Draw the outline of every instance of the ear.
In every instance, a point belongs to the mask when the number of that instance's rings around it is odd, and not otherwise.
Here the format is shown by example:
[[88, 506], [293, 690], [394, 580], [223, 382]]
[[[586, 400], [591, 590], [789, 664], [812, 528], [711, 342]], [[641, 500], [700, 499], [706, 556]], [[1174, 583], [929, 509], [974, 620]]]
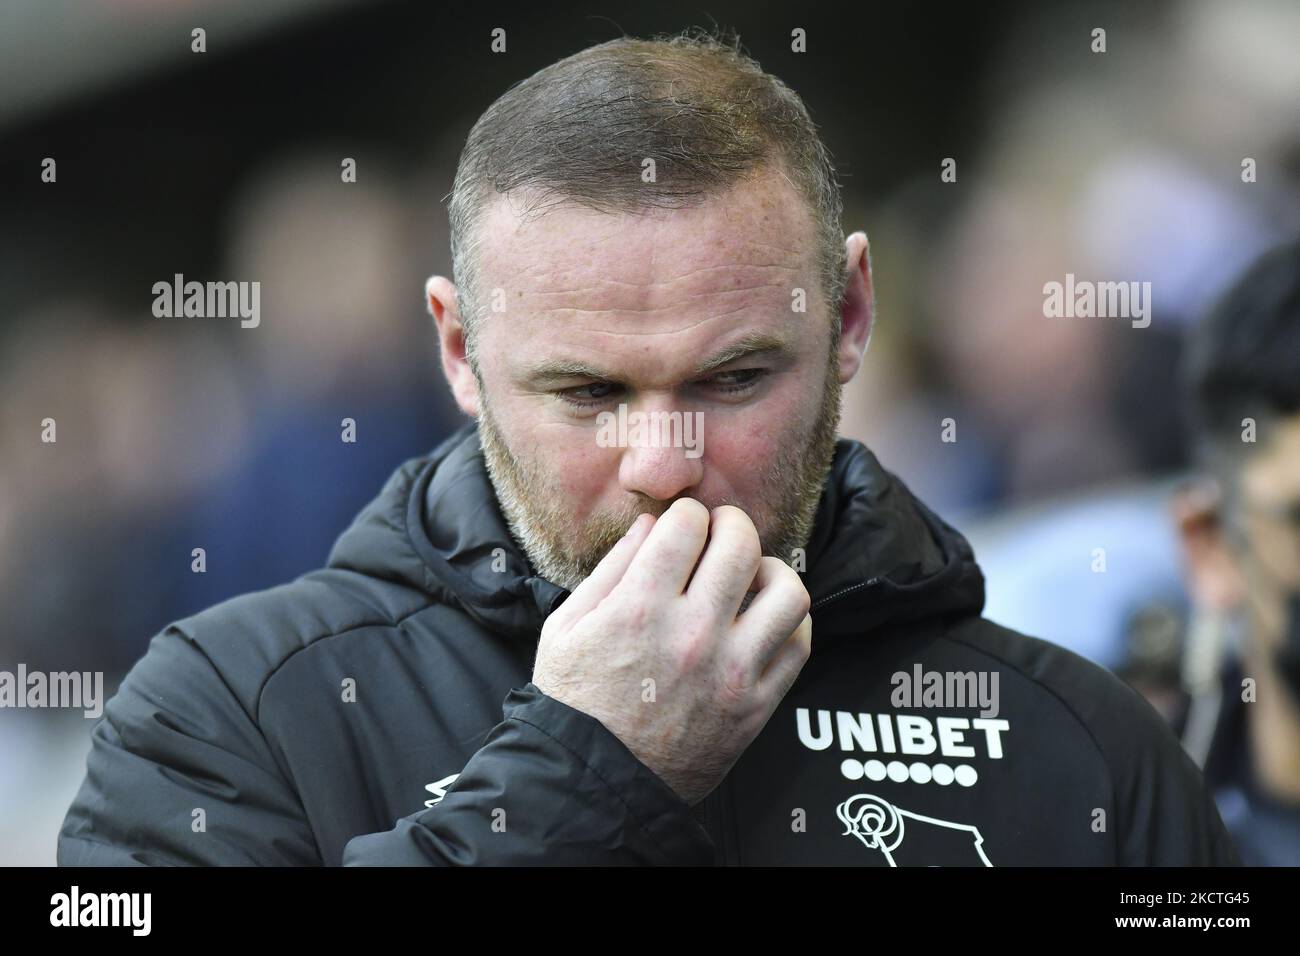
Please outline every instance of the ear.
[[457, 305], [457, 290], [450, 280], [441, 276], [433, 276], [426, 282], [426, 302], [439, 336], [442, 367], [458, 406], [470, 417], [478, 417], [478, 393], [477, 382], [467, 357], [465, 333]]
[[1180, 488], [1175, 492], [1172, 504], [1173, 515], [1181, 542], [1189, 594], [1194, 606], [1209, 610], [1222, 611], [1238, 606], [1246, 599], [1245, 582], [1235, 556], [1226, 538], [1221, 519], [1222, 493], [1218, 483], [1208, 480], [1201, 480]]
[[871, 273], [868, 238], [864, 232], [856, 231], [846, 238], [846, 281], [844, 294], [839, 306], [841, 322], [839, 353], [839, 375], [841, 383], [848, 383], [856, 374], [862, 363], [869, 341], [874, 322], [874, 292]]

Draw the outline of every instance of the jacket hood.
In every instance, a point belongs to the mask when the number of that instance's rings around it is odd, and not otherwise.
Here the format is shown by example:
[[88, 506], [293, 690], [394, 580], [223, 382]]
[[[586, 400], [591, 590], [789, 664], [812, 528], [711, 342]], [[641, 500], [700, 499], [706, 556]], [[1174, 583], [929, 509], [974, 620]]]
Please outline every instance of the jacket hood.
[[883, 625], [946, 616], [979, 615], [985, 603], [984, 579], [968, 541], [911, 493], [901, 480], [883, 468], [873, 453], [861, 442], [840, 438], [808, 546], [805, 582], [811, 597], [817, 640], [839, 633], [859, 634]]
[[[524, 641], [534, 642], [546, 617], [569, 593], [537, 575], [508, 529], [487, 473], [475, 423], [461, 428], [427, 456], [405, 462], [335, 544], [328, 561], [329, 568], [352, 571], [420, 590], [465, 612], [485, 627]], [[861, 634], [885, 624], [953, 614], [979, 614], [984, 604], [983, 578], [967, 540], [927, 508], [860, 443], [840, 438], [808, 545], [803, 578], [811, 596], [818, 643], [838, 634]]]

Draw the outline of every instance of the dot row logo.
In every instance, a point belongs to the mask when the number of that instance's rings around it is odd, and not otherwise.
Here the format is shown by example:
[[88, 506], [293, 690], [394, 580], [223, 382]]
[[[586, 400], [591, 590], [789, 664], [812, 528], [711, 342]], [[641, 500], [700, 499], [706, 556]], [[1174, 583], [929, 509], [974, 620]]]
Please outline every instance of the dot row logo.
[[891, 761], [887, 763], [874, 759], [863, 761], [848, 757], [841, 763], [841, 773], [848, 780], [866, 779], [877, 782], [887, 779], [897, 783], [911, 782], [919, 784], [935, 783], [941, 786], [947, 786], [955, 783], [963, 787], [973, 786], [978, 781], [978, 773], [973, 766], [965, 764], [954, 766], [944, 763], [932, 765], [919, 761], [908, 764], [901, 761]]

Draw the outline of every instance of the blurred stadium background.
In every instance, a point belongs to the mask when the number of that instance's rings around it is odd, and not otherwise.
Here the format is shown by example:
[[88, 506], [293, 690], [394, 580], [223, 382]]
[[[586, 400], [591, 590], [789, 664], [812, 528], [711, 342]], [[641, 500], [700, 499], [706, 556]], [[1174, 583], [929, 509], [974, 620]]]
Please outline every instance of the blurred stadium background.
[[[1168, 497], [1190, 462], [1176, 371], [1184, 335], [1216, 293], [1258, 252], [1300, 230], [1300, 5], [1290, 2], [864, 4], [852, 15], [808, 5], [654, 3], [628, 7], [309, 0], [6, 0], [0, 14], [0, 669], [105, 671], [105, 698], [163, 625], [238, 593], [283, 582], [322, 563], [335, 537], [401, 461], [427, 451], [460, 422], [443, 382], [422, 295], [425, 276], [450, 270], [444, 199], [469, 125], [505, 87], [562, 56], [604, 39], [716, 24], [736, 30], [750, 53], [802, 95], [836, 159], [844, 184], [846, 229], [865, 228], [871, 237], [880, 319], [863, 373], [847, 393], [843, 433], [859, 439], [972, 540], [989, 579], [988, 616], [1129, 672], [1140, 657], [1155, 703], [1173, 678], [1187, 611]], [[91, 723], [76, 710], [0, 710], [0, 864], [53, 864], [56, 831], [82, 777]], [[1065, 275], [1152, 282], [1153, 322], [1043, 319], [1042, 284]], [[253, 331], [231, 320], [155, 319], [151, 286], [173, 277], [262, 281], [262, 325]], [[341, 158], [357, 159], [358, 183], [340, 184]], [[357, 420], [358, 444], [338, 441], [342, 418]], [[808, 53], [790, 52], [792, 28], [807, 29]], [[1107, 574], [1091, 572], [1092, 548], [1107, 547]], [[44, 417], [57, 419], [58, 443], [38, 440]], [[206, 548], [207, 573], [191, 573], [191, 548]], [[943, 158], [957, 158], [957, 183], [939, 181]], [[57, 159], [57, 183], [40, 182], [42, 158]], [[507, 30], [507, 53], [489, 51], [492, 28]], [[207, 53], [191, 53], [191, 28], [206, 29]], [[1258, 183], [1241, 182], [1242, 158], [1257, 160]], [[958, 441], [939, 442], [941, 420], [957, 420]], [[1107, 29], [1107, 52], [1090, 51], [1091, 29]]]

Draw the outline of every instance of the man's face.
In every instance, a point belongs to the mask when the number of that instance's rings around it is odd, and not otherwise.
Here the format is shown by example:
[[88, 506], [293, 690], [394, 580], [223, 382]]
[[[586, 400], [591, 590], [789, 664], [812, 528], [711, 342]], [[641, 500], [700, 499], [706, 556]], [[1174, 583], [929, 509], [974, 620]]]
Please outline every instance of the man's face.
[[[562, 587], [575, 588], [642, 512], [660, 515], [676, 497], [692, 496], [711, 508], [732, 503], [751, 515], [767, 553], [786, 559], [806, 543], [833, 450], [839, 415], [840, 373], [831, 345], [831, 315], [817, 278], [813, 224], [806, 205], [781, 175], [767, 171], [710, 201], [690, 208], [610, 215], [564, 203], [525, 223], [509, 200], [495, 202], [482, 220], [478, 290], [481, 319], [475, 330], [481, 438], [489, 471], [508, 521], [539, 573]], [[602, 412], [617, 414], [622, 403], [629, 414], [699, 413], [703, 453], [643, 441], [632, 447], [606, 447], [601, 438]], [[806, 311], [795, 311], [796, 288], [806, 295]]]
[[1237, 549], [1249, 601], [1257, 629], [1266, 643], [1272, 643], [1285, 625], [1285, 603], [1288, 596], [1300, 593], [1300, 414], [1278, 421], [1269, 427], [1270, 437], [1255, 451], [1248, 453], [1239, 476], [1241, 523], [1245, 547]]

